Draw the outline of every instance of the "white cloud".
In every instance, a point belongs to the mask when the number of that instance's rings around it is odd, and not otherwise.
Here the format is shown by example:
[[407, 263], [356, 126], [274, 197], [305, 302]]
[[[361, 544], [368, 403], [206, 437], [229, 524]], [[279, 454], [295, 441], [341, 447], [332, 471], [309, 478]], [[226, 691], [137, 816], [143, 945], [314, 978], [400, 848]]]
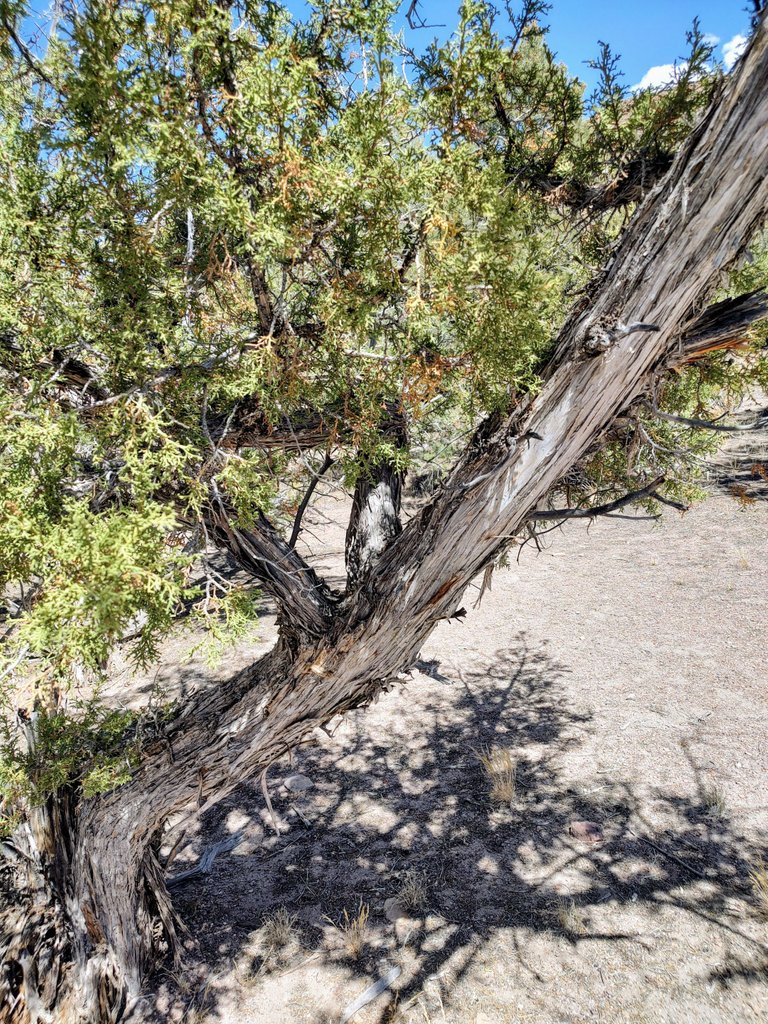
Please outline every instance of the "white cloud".
[[687, 67], [687, 62], [680, 62], [676, 64], [667, 64], [650, 67], [638, 84], [631, 87], [631, 92], [637, 92], [648, 88], [659, 89], [674, 84]]
[[722, 45], [723, 60], [726, 70], [730, 71], [745, 49], [748, 41], [746, 35], [738, 34]]
[[[634, 93], [647, 89], [661, 89], [674, 84], [688, 67], [688, 63], [684, 61], [679, 61], [675, 64], [671, 63], [654, 66], [649, 69], [638, 83], [632, 86], [630, 91]], [[726, 70], [730, 71], [746, 47], [748, 40], [743, 34], [738, 34], [722, 45], [723, 60]], [[712, 34], [706, 34], [703, 38], [704, 42], [714, 47], [721, 42], [719, 36]]]

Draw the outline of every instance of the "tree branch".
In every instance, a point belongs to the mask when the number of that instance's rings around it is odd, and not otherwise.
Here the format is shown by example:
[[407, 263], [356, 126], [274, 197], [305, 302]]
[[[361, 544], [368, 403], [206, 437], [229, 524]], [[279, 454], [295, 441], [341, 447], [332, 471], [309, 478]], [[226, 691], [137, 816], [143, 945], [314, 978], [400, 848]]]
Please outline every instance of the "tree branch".
[[284, 414], [277, 422], [269, 422], [255, 400], [244, 399], [240, 404], [233, 419], [226, 414], [217, 414], [210, 417], [211, 433], [215, 442], [227, 450], [250, 447], [259, 447], [268, 450], [278, 449], [299, 454], [306, 450], [325, 446], [344, 430], [343, 420], [340, 414], [332, 409], [320, 411], [308, 406], [291, 413], [290, 418]]
[[569, 508], [546, 510], [547, 511], [537, 510], [528, 514], [528, 520], [540, 521], [563, 520], [579, 518], [593, 519], [599, 516], [608, 515], [626, 506], [638, 501], [649, 498], [658, 499], [657, 490], [665, 481], [664, 476], [659, 476], [645, 487], [602, 505], [585, 508]]
[[[239, 403], [235, 413], [214, 413], [209, 416], [211, 437], [216, 446], [229, 450], [253, 447], [299, 453], [326, 445], [335, 438], [342, 439], [347, 432], [341, 411], [337, 409], [318, 410], [308, 406], [275, 422], [269, 422], [255, 400], [244, 399]], [[768, 292], [757, 290], [712, 305], [682, 327], [678, 344], [672, 348], [667, 367], [677, 367], [716, 351], [746, 344], [748, 331], [768, 316]], [[66, 400], [68, 407], [77, 406], [84, 415], [102, 406], [113, 404], [120, 399], [144, 392], [180, 375], [187, 370], [212, 370], [230, 360], [234, 352], [224, 353], [198, 364], [166, 367], [143, 384], [118, 395], [108, 393], [100, 382], [98, 372], [78, 358], [68, 356], [55, 350], [48, 362], [35, 364], [35, 370], [53, 369], [53, 374], [49, 384], [67, 392]], [[13, 352], [17, 350], [11, 338], [0, 338], [0, 345]]]
[[697, 429], [703, 429], [727, 433], [760, 430], [764, 428], [766, 423], [766, 413], [762, 414], [755, 423], [747, 425], [727, 425], [714, 421], [690, 418], [663, 412], [655, 407], [650, 403], [646, 402], [647, 407], [651, 410], [654, 416], [665, 421], [679, 424]]
[[47, 74], [18, 34], [13, 24], [7, 16], [3, 16], [0, 23], [16, 46], [23, 60], [30, 70], [39, 78], [47, 84], [58, 91], [55, 84]]
[[672, 164], [672, 154], [660, 153], [652, 158], [642, 155], [633, 158], [613, 180], [599, 185], [587, 185], [581, 182], [552, 176], [532, 180], [531, 185], [543, 193], [547, 202], [559, 207], [568, 207], [574, 210], [600, 213], [622, 208], [641, 201], [644, 197], [668, 172]]
[[747, 341], [747, 333], [755, 324], [768, 317], [768, 293], [762, 290], [756, 290], [737, 297], [727, 299], [713, 304], [686, 326], [682, 335], [678, 351], [673, 353], [672, 365], [676, 366], [702, 357], [714, 351], [741, 345]]
[[302, 519], [314, 491], [319, 481], [324, 474], [334, 464], [334, 460], [328, 452], [326, 455], [322, 465], [313, 475], [300, 504], [297, 510], [291, 534], [288, 543], [290, 549], [294, 548], [300, 534]]
[[285, 542], [261, 512], [254, 525], [249, 529], [233, 525], [231, 509], [213, 484], [209, 505], [204, 514], [205, 526], [215, 542], [229, 553], [241, 568], [258, 580], [276, 601], [281, 629], [291, 643], [321, 636], [327, 629], [335, 610], [336, 599], [328, 586], [294, 549]]

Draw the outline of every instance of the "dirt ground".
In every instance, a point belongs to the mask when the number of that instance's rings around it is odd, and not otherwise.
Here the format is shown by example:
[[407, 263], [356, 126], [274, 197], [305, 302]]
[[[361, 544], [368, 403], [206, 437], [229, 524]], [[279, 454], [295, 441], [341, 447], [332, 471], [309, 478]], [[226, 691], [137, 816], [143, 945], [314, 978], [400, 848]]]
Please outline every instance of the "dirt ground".
[[[386, 975], [392, 985], [353, 1016], [354, 1024], [455, 1024], [601, 1022], [605, 1024], [743, 1024], [768, 1020], [768, 923], [758, 915], [748, 871], [768, 855], [768, 705], [765, 685], [768, 632], [768, 488], [753, 463], [768, 459], [768, 435], [739, 435], [712, 470], [712, 497], [682, 517], [673, 512], [660, 524], [607, 520], [553, 532], [541, 554], [527, 544], [475, 609], [476, 589], [466, 593], [467, 617], [442, 624], [424, 648], [418, 671], [366, 711], [356, 713], [269, 773], [269, 790], [280, 832], [277, 836], [258, 781], [245, 784], [197, 825], [188, 825], [170, 874], [192, 867], [213, 843], [229, 841], [208, 872], [174, 885], [176, 903], [202, 955], [197, 969], [156, 979], [157, 1009], [166, 1018], [206, 1024], [333, 1024], [370, 985]], [[478, 753], [497, 746], [514, 752], [517, 790], [511, 803], [495, 803]], [[169, 690], [197, 685], [199, 668], [168, 665], [157, 677]], [[316, 522], [322, 531], [319, 564], [336, 571], [341, 535]], [[361, 935], [348, 926], [361, 912], [369, 914]], [[253, 655], [253, 648], [221, 668], [223, 674]], [[258, 650], [271, 641], [271, 621], [267, 616]]]

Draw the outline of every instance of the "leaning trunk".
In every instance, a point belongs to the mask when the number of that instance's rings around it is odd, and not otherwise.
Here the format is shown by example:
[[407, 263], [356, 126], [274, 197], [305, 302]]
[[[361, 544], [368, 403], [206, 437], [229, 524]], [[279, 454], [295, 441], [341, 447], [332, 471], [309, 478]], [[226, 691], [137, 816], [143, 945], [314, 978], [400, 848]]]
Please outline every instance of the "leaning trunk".
[[[77, 787], [66, 787], [29, 811], [28, 821], [2, 848], [6, 861], [0, 868], [0, 940], [3, 952], [3, 971], [0, 977], [0, 1024], [110, 1024], [124, 1018], [141, 1019], [141, 984], [151, 967], [169, 956], [179, 958], [178, 923], [174, 913], [157, 853], [162, 826], [171, 813], [218, 799], [236, 784], [235, 769], [220, 777], [218, 761], [226, 757], [227, 740], [211, 743], [210, 727], [247, 696], [253, 718], [262, 717], [275, 685], [270, 681], [288, 676], [290, 660], [282, 644], [255, 666], [229, 682], [228, 688], [199, 695], [193, 707], [187, 707], [164, 734], [142, 740], [144, 761], [130, 783], [111, 793], [85, 800]], [[274, 739], [280, 728], [264, 732], [263, 748], [256, 741], [252, 753], [253, 768], [268, 763], [285, 750], [285, 741]]]
[[[295, 648], [281, 640], [268, 655], [221, 686], [202, 691], [159, 733], [143, 740], [142, 763], [129, 783], [106, 795], [84, 800], [73, 787], [62, 790], [31, 811], [28, 825], [3, 846], [7, 861], [0, 874], [0, 935], [5, 965], [0, 981], [0, 1024], [110, 1024], [126, 1017], [141, 1020], [141, 984], [149, 969], [163, 957], [178, 955], [177, 926], [157, 854], [162, 825], [170, 816], [184, 809], [198, 814], [227, 795], [242, 779], [262, 772], [305, 738], [312, 728], [347, 710], [367, 702], [380, 684], [379, 675], [372, 679], [364, 651], [343, 635]], [[333, 674], [322, 669], [333, 654]]]
[[[696, 316], [768, 212], [768, 34], [765, 17], [738, 71], [678, 155], [665, 181], [644, 201], [608, 267], [562, 329], [540, 393], [519, 408], [483, 424], [444, 487], [414, 521], [390, 542], [343, 601], [328, 591], [295, 552], [264, 529], [259, 540], [227, 526], [226, 510], [213, 508], [211, 528], [267, 579], [282, 608], [281, 639], [270, 655], [224, 683], [203, 690], [180, 706], [175, 717], [142, 738], [141, 762], [129, 783], [106, 795], [83, 801], [76, 790], [56, 794], [4, 848], [8, 862], [0, 881], [6, 898], [0, 1021], [93, 1024], [116, 1020], [138, 999], [143, 974], [161, 948], [175, 949], [174, 922], [153, 848], [165, 820], [191, 803], [201, 812], [222, 798], [244, 779], [260, 773], [335, 715], [366, 703], [401, 670], [411, 664], [436, 622], [453, 613], [466, 585], [522, 527], [528, 516], [619, 413], [645, 390], [652, 375], [686, 358], [685, 335], [696, 338]], [[653, 325], [653, 332], [638, 332], [633, 322]]]

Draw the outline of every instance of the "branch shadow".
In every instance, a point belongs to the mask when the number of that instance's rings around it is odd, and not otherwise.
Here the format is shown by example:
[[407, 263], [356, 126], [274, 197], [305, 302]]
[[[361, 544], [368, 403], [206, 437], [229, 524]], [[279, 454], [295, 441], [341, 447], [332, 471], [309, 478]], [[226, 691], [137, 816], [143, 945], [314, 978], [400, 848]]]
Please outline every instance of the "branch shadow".
[[[768, 463], [765, 458], [768, 447], [768, 427], [731, 436], [718, 454], [709, 464], [708, 474], [712, 483], [720, 490], [735, 498], [745, 507], [759, 501], [768, 501]], [[768, 416], [768, 408], [760, 410], [751, 409], [734, 417], [743, 426], [752, 424], [755, 420]]]
[[[301, 969], [308, 962], [333, 970], [335, 979], [357, 980], [360, 991], [395, 966], [401, 969], [390, 1004], [382, 998], [367, 1007], [365, 1021], [405, 1020], [409, 1006], [449, 1006], [453, 991], [501, 929], [512, 930], [514, 955], [533, 986], [544, 982], [519, 940], [519, 928], [573, 945], [645, 941], [642, 933], [609, 925], [610, 909], [638, 903], [656, 913], [673, 906], [752, 942], [742, 927], [749, 868], [768, 852], [734, 830], [725, 814], [713, 819], [710, 798], [692, 767], [697, 791], [692, 797], [656, 790], [652, 816], [632, 781], [592, 776], [581, 785], [567, 784], [561, 761], [590, 733], [591, 715], [572, 706], [563, 686], [567, 668], [521, 634], [480, 668], [455, 672], [427, 662], [432, 677], [352, 719], [342, 742], [328, 738], [299, 752], [292, 767], [286, 760], [282, 787], [277, 767], [272, 769], [271, 802], [284, 831], [276, 837], [259, 787], [247, 783], [205, 816], [198, 837], [176, 862], [176, 871], [226, 834], [242, 829], [245, 838], [231, 854], [217, 861], [212, 871], [173, 889], [175, 904], [195, 941], [197, 994], [210, 1020], [232, 1020], [232, 1011], [263, 993], [270, 980]], [[509, 749], [517, 760], [517, 795], [510, 805], [491, 803], [489, 781], [477, 753], [497, 745]], [[735, 958], [710, 980], [723, 986], [766, 970], [758, 958]], [[311, 996], [301, 1004], [301, 1019], [313, 1024], [338, 1022], [344, 1006], [313, 1005]], [[370, 911], [365, 938], [354, 951], [342, 924], [365, 905]], [[287, 941], [278, 949], [264, 938], [282, 907], [292, 915]], [[156, 1006], [161, 1020], [182, 996], [158, 976]], [[423, 894], [417, 907], [391, 905], [409, 882]], [[595, 842], [580, 839], [579, 822], [597, 829]], [[273, 1019], [286, 1019], [284, 1006]]]

